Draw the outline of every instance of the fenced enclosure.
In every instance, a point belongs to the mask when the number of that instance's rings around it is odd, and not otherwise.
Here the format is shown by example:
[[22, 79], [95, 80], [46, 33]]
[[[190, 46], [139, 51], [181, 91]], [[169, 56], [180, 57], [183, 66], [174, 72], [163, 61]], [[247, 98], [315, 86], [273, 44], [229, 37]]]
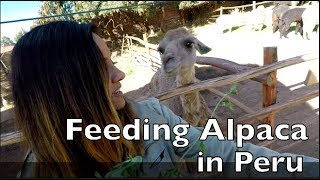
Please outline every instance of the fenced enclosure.
[[[268, 46], [263, 49], [263, 66], [254, 67], [243, 65], [227, 59], [210, 56], [198, 56], [197, 64], [202, 65], [207, 65], [211, 68], [217, 68], [227, 71], [229, 75], [225, 75], [200, 81], [188, 86], [180, 87], [161, 94], [153, 94], [150, 96], [142, 96], [138, 98], [139, 101], [151, 97], [155, 97], [161, 101], [184, 94], [195, 91], [200, 91], [207, 90], [219, 96], [218, 100], [227, 94], [219, 87], [226, 87], [232, 84], [247, 81], [254, 82], [261, 94], [254, 96], [262, 99], [257, 103], [262, 108], [258, 109], [251, 103], [249, 103], [239, 96], [226, 96], [225, 98], [230, 100], [235, 105], [245, 112], [235, 118], [235, 124], [258, 124], [266, 122], [270, 124], [274, 127], [280, 123], [297, 123], [298, 119], [290, 122], [290, 119], [282, 119], [276, 116], [281, 112], [286, 111], [293, 114], [296, 112], [302, 114], [309, 115], [300, 121], [305, 124], [310, 130], [312, 137], [306, 142], [289, 142], [285, 145], [278, 141], [268, 141], [262, 142], [252, 141], [253, 143], [269, 147], [275, 150], [286, 152], [286, 151], [299, 153], [309, 153], [308, 155], [318, 156], [319, 149], [314, 147], [314, 142], [319, 143], [319, 136], [315, 134], [320, 130], [315, 127], [319, 125], [318, 109], [305, 111], [305, 108], [298, 109], [304, 103], [309, 100], [319, 96], [319, 85], [317, 80], [311, 82], [313, 83], [305, 83], [306, 86], [296, 89], [289, 98], [282, 98], [279, 92], [283, 91], [282, 84], [279, 89], [279, 81], [277, 81], [277, 72], [278, 70], [305, 63], [319, 61], [318, 52], [306, 54], [302, 54], [298, 56], [278, 60], [279, 52], [279, 48], [272, 46]], [[129, 52], [131, 57], [135, 58], [135, 62], [142, 64], [142, 65], [155, 71], [159, 70], [161, 63], [157, 54], [157, 44], [153, 44], [149, 42], [148, 33], [144, 33], [142, 37], [138, 37], [133, 34], [126, 34], [121, 37], [121, 50], [119, 50], [121, 55]], [[1, 149], [16, 147], [24, 140], [22, 133], [15, 129], [6, 130], [2, 128], [1, 133]], [[13, 110], [12, 108], [1, 113], [1, 121], [2, 127], [10, 126], [14, 119]], [[254, 4], [238, 7], [222, 7], [216, 12], [221, 12], [228, 9], [251, 7], [254, 9], [260, 3], [252, 3]], [[134, 49], [134, 42], [138, 42], [143, 47], [138, 50]], [[227, 127], [223, 122], [221, 128], [225, 130]], [[306, 82], [312, 77], [312, 73], [306, 78]], [[261, 3], [269, 4], [270, 1]], [[312, 147], [308, 149], [308, 145]], [[214, 18], [220, 15], [212, 17]]]
[[[265, 66], [257, 68], [253, 68], [247, 71], [233, 75], [225, 76], [195, 83], [191, 85], [177, 88], [173, 90], [160, 94], [156, 94], [153, 96], [161, 101], [177, 96], [191, 92], [196, 91], [223, 86], [241, 81], [258, 77], [267, 73], [267, 76], [265, 76], [259, 80], [262, 84], [263, 94], [263, 110], [256, 112], [252, 110], [235, 99], [228, 97], [231, 101], [245, 110], [248, 114], [238, 119], [235, 123], [247, 123], [251, 124], [258, 119], [265, 118], [265, 121], [273, 127], [275, 126], [274, 117], [274, 113], [278, 112], [286, 108], [292, 107], [318, 96], [319, 96], [319, 86], [313, 86], [313, 89], [308, 93], [300, 97], [283, 102], [279, 104], [276, 104], [276, 96], [277, 98], [276, 87], [277, 79], [276, 74], [276, 70], [281, 68], [305, 62], [319, 59], [318, 54], [309, 54], [300, 56], [277, 62], [277, 47], [266, 47], [264, 50], [264, 60]], [[5, 146], [20, 142], [24, 139], [19, 131], [1, 134], [1, 146]], [[210, 58], [211, 65], [214, 64], [214, 58]], [[150, 97], [143, 97], [137, 100], [140, 101]], [[225, 94], [216, 92], [218, 95], [222, 96]], [[222, 60], [226, 65], [229, 61]], [[3, 122], [9, 119], [1, 119], [2, 123]]]

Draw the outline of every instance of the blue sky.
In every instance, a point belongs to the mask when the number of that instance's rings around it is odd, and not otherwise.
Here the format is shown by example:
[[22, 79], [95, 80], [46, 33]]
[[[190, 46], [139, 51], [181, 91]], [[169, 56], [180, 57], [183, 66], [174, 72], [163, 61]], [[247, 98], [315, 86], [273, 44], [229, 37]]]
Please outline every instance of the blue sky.
[[[39, 17], [38, 10], [40, 9], [41, 3], [40, 1], [1, 1], [1, 22], [5, 21], [23, 19], [37, 17]], [[33, 23], [33, 22], [34, 21], [31, 20], [27, 21], [17, 22], [11, 23], [1, 24], [1, 37], [6, 36], [14, 40], [15, 35], [23, 28], [24, 30], [29, 31], [30, 27]]]

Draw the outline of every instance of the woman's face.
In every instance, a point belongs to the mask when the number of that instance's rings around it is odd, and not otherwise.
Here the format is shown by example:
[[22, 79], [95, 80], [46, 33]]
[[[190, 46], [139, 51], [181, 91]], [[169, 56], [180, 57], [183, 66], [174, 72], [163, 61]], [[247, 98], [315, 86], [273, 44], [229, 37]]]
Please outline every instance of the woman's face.
[[124, 79], [125, 75], [122, 71], [115, 67], [112, 60], [111, 59], [111, 53], [105, 42], [100, 38], [97, 34], [93, 33], [93, 38], [103, 55], [107, 63], [109, 76], [109, 93], [111, 97], [111, 100], [116, 109], [118, 110], [124, 107], [125, 106], [125, 102], [123, 94], [120, 90], [121, 86], [121, 85], [120, 81]]

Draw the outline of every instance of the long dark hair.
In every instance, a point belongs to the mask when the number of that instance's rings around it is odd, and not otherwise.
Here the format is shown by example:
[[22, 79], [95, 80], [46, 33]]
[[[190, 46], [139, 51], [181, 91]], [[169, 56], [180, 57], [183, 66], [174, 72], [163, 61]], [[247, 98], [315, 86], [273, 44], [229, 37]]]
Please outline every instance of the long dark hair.
[[[102, 135], [102, 139], [95, 141], [88, 140], [82, 131], [74, 133], [74, 140], [67, 140], [67, 119], [82, 119], [82, 129], [91, 124], [96, 124], [103, 129], [109, 123], [117, 124], [120, 128], [133, 120], [134, 113], [127, 102], [123, 110], [116, 111], [112, 103], [107, 89], [109, 81], [107, 65], [98, 47], [92, 38], [92, 33], [96, 31], [94, 26], [70, 21], [57, 21], [36, 27], [21, 37], [13, 49], [11, 61], [11, 75], [12, 89], [15, 107], [16, 120], [26, 139], [26, 143], [35, 155], [38, 162], [50, 162], [51, 166], [41, 166], [41, 163], [35, 169], [35, 176], [91, 176], [96, 169], [98, 164], [103, 163], [103, 170], [110, 171], [113, 166], [122, 161], [123, 157], [139, 155], [143, 153], [142, 143], [138, 141], [129, 141], [122, 138], [116, 141], [109, 141]], [[51, 167], [46, 169], [43, 167]]]

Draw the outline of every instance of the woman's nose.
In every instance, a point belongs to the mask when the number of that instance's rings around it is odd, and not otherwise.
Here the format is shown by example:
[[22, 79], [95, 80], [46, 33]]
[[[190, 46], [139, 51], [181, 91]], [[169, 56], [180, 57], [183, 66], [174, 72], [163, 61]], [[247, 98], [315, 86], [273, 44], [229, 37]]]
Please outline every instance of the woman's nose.
[[116, 83], [124, 79], [125, 77], [125, 73], [116, 67], [115, 66], [111, 77], [111, 79], [112, 83]]

